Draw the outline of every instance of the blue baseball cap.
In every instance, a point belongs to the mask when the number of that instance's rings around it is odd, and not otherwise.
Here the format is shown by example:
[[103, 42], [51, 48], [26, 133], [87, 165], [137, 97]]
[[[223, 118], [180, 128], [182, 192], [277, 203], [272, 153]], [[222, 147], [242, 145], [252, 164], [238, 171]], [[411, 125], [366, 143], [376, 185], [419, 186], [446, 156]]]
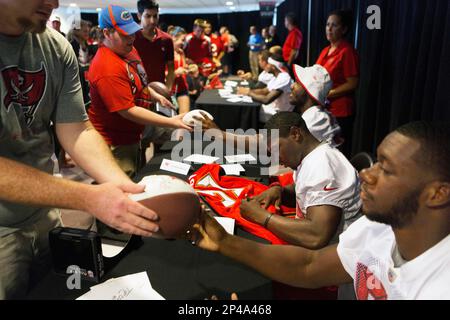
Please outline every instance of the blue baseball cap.
[[99, 24], [100, 28], [113, 28], [119, 32], [124, 35], [131, 35], [142, 29], [142, 27], [134, 21], [132, 16], [130, 12], [124, 8], [120, 6], [114, 5], [109, 5], [100, 12], [99, 19]]

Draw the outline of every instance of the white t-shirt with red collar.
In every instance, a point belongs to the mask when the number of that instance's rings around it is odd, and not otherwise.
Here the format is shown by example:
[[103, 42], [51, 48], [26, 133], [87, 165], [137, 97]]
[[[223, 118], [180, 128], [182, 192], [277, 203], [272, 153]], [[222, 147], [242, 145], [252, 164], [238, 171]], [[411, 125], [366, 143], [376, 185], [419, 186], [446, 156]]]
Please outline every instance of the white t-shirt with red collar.
[[297, 210], [297, 217], [307, 216], [307, 209], [314, 206], [325, 205], [335, 206], [342, 209], [343, 212], [341, 222], [335, 235], [330, 243], [337, 243], [339, 234], [346, 229], [349, 225], [359, 217], [362, 204], [360, 197], [360, 184], [358, 174], [354, 168], [347, 159], [341, 152], [324, 141], [324, 142], [306, 156], [298, 167], [294, 175]]
[[398, 255], [395, 236], [391, 227], [387, 225], [371, 221], [365, 215], [352, 224], [340, 237], [337, 252], [343, 266], [347, 272], [354, 280], [355, 292], [358, 299], [363, 300], [385, 300], [446, 299], [450, 299], [450, 235], [411, 261], [405, 261], [399, 265], [394, 263]]

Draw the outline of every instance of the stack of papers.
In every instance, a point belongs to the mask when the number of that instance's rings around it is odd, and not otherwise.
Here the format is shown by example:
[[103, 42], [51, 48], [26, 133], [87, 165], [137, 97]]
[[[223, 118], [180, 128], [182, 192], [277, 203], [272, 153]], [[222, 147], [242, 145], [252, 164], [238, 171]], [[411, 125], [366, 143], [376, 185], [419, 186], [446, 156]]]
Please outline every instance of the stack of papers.
[[89, 292], [76, 299], [79, 300], [166, 300], [161, 295], [152, 288], [150, 281], [146, 272], [142, 272], [133, 274], [117, 278], [111, 279], [101, 284], [91, 287]]

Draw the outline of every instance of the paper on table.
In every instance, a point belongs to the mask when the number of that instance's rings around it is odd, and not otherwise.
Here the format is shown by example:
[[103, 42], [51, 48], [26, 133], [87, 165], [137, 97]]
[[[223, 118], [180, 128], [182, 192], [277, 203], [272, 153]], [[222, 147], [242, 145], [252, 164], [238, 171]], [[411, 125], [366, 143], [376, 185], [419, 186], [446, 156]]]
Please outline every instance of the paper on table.
[[240, 171], [241, 172], [246, 170], [239, 164], [225, 164], [220, 166], [224, 169], [226, 175], [240, 175]]
[[163, 170], [176, 173], [183, 175], [187, 175], [189, 171], [191, 166], [187, 164], [181, 162], [165, 159], [164, 158], [161, 164], [160, 169]]
[[228, 79], [225, 83], [225, 86], [228, 87], [236, 87], [238, 84], [238, 82], [229, 80]]
[[96, 286], [91, 287], [91, 290], [77, 299], [78, 300], [165, 300], [162, 296], [152, 288], [151, 284], [146, 272], [141, 272], [113, 279]]
[[248, 96], [243, 96], [242, 98], [242, 102], [251, 103], [253, 103], [253, 101], [252, 97]]
[[233, 103], [241, 102], [243, 101], [241, 97], [231, 97], [233, 98], [228, 98], [227, 101]]
[[197, 163], [210, 164], [215, 162], [220, 159], [217, 157], [208, 156], [200, 154], [193, 154], [184, 159], [183, 161], [185, 161]]
[[230, 163], [235, 163], [251, 161], [256, 161], [256, 159], [250, 154], [243, 154], [239, 155], [225, 156], [226, 161]]
[[234, 234], [235, 220], [235, 219], [224, 217], [215, 217], [215, 218], [222, 227], [230, 234]]

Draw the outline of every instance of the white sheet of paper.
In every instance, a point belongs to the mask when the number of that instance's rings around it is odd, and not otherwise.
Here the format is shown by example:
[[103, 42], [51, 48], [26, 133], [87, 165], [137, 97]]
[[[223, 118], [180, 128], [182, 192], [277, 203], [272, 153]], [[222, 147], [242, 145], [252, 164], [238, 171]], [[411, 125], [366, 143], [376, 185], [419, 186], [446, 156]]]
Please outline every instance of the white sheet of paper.
[[197, 163], [208, 164], [210, 164], [215, 162], [220, 159], [217, 157], [208, 156], [200, 154], [193, 154], [182, 160], [184, 161]]
[[241, 97], [231, 97], [233, 98], [228, 98], [227, 101], [233, 103], [241, 102], [243, 101]]
[[248, 96], [244, 96], [243, 98], [242, 96], [242, 102], [251, 103], [253, 103], [253, 101], [252, 97]]
[[236, 220], [231, 218], [225, 217], [215, 217], [215, 218], [218, 222], [228, 233], [233, 235], [234, 233], [235, 221]]
[[151, 284], [146, 272], [141, 272], [113, 279], [99, 285], [91, 287], [91, 290], [77, 299], [78, 300], [165, 300], [162, 296], [152, 288]]
[[239, 155], [225, 156], [226, 161], [229, 163], [237, 163], [251, 161], [256, 161], [256, 159], [250, 154], [243, 154]]
[[225, 82], [225, 87], [236, 87], [238, 84], [238, 82], [229, 80]]
[[191, 166], [187, 164], [180, 162], [167, 159], [163, 159], [163, 160], [160, 167], [161, 170], [167, 171], [183, 175], [187, 175]]
[[240, 175], [240, 172], [245, 172], [245, 169], [239, 164], [223, 164], [225, 165], [221, 165], [221, 166], [224, 170], [227, 176], [228, 175]]

